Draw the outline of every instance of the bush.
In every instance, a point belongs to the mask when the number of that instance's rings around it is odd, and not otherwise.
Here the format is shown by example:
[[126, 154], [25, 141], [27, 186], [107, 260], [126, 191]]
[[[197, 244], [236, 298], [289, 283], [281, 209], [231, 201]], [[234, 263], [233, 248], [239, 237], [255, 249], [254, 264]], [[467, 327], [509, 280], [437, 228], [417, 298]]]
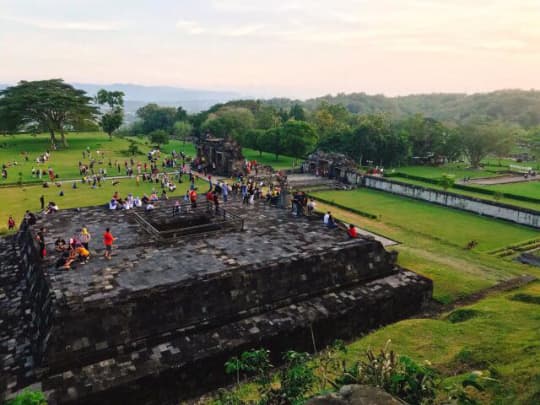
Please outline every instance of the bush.
[[18, 395], [13, 399], [7, 402], [7, 405], [47, 405], [47, 402], [43, 393], [39, 391], [25, 390]]
[[451, 323], [458, 323], [463, 322], [478, 316], [482, 314], [480, 313], [482, 312], [470, 309], [458, 309], [449, 314], [447, 318]]

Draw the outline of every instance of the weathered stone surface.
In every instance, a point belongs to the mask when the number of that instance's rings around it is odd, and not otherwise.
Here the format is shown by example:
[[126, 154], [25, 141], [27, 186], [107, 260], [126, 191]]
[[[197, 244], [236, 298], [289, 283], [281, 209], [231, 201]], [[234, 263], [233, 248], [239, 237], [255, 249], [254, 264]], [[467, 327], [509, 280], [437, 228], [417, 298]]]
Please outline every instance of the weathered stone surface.
[[305, 405], [402, 405], [406, 403], [392, 396], [379, 388], [363, 385], [349, 385], [341, 388], [339, 392], [311, 399]]
[[[15, 239], [3, 240], [5, 256], [2, 266], [12, 270], [0, 272], [2, 284], [20, 287], [0, 290], [0, 310], [13, 315], [5, 317], [14, 330], [0, 335], [2, 354], [2, 392], [11, 392], [36, 380], [41, 381], [51, 403], [116, 404], [129, 398], [130, 403], [167, 404], [227, 382], [222, 365], [229, 357], [252, 347], [267, 347], [277, 354], [287, 349], [312, 350], [312, 331], [319, 348], [337, 338], [347, 338], [414, 314], [431, 294], [431, 281], [395, 266], [395, 255], [387, 252], [374, 240], [346, 240], [344, 233], [303, 219], [290, 217], [287, 212], [263, 205], [243, 208], [239, 202], [231, 201], [226, 208], [245, 221], [245, 231], [214, 232], [193, 238], [162, 240], [147, 232], [130, 212], [112, 212], [99, 208], [65, 211], [40, 219], [33, 229], [23, 229]], [[55, 269], [55, 253], [40, 262], [33, 235], [40, 226], [47, 227], [47, 247], [51, 253], [56, 237], [69, 238], [83, 223], [93, 234], [91, 262], [68, 271]], [[100, 237], [105, 227], [110, 227], [118, 241], [112, 261], [103, 260]], [[169, 213], [171, 202], [160, 208]]]

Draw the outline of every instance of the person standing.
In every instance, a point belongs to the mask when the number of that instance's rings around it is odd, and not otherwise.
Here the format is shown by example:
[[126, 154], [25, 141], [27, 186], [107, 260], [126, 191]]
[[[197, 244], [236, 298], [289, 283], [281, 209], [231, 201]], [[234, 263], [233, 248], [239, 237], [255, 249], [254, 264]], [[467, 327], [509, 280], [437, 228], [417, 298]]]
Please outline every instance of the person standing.
[[43, 211], [45, 206], [45, 204], [44, 195], [41, 195], [40, 197], [40, 201], [41, 211]]
[[109, 260], [111, 260], [113, 243], [116, 238], [115, 239], [110, 231], [110, 228], [106, 228], [106, 232], [103, 235], [103, 240], [105, 248], [105, 252], [104, 257]]
[[45, 258], [46, 256], [45, 238], [44, 233], [45, 235], [45, 228], [41, 227], [37, 234], [36, 238], [38, 242], [39, 246], [39, 250], [41, 259]]
[[81, 243], [86, 250], [89, 250], [89, 243], [91, 239], [91, 235], [85, 226], [81, 230], [79, 237], [79, 239]]
[[15, 221], [12, 216], [13, 215], [10, 215], [8, 221], [8, 230], [12, 230], [15, 229]]

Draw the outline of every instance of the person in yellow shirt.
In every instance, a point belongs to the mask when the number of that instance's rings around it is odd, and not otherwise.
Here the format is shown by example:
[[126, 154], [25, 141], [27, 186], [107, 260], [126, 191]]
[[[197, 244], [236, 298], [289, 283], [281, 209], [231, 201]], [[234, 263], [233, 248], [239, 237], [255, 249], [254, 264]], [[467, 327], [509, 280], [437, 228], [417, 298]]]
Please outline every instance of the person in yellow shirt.
[[76, 248], [76, 252], [81, 263], [81, 264], [85, 264], [89, 259], [90, 255], [90, 253], [85, 247], [81, 246], [80, 246]]

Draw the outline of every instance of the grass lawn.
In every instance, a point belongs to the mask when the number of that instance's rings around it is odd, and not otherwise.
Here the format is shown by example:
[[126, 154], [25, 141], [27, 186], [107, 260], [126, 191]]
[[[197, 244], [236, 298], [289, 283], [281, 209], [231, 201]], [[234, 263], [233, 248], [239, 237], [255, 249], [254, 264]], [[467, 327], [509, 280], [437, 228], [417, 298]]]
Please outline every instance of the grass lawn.
[[[443, 303], [448, 303], [522, 274], [526, 273], [540, 276], [540, 269], [485, 254], [493, 246], [506, 246], [540, 237], [539, 233], [533, 229], [429, 204], [368, 189], [361, 189], [352, 191], [324, 192], [313, 194], [329, 200], [381, 216], [378, 220], [369, 219], [318, 201], [317, 206], [320, 211], [331, 210], [334, 216], [347, 223], [353, 223], [360, 227], [393, 239], [402, 243], [391, 248], [399, 253], [398, 262], [401, 266], [413, 270], [434, 280], [434, 298]], [[473, 238], [480, 242], [478, 247], [473, 250], [464, 249], [465, 244]]]
[[[534, 198], [540, 198], [540, 180], [534, 181], [520, 183], [516, 183], [496, 185], [482, 186], [488, 189], [496, 191], [503, 193], [509, 193], [521, 195]], [[540, 205], [536, 203], [536, 209], [540, 211]]]
[[[289, 169], [294, 167], [295, 159], [288, 156], [284, 156], [280, 155], [277, 162], [274, 154], [263, 152], [261, 156], [258, 151], [251, 149], [247, 148], [243, 148], [242, 152], [245, 158], [250, 161], [255, 160], [261, 164], [266, 165], [272, 166], [276, 170], [280, 170]], [[301, 159], [297, 162], [301, 163]]]
[[[117, 159], [121, 164], [123, 170], [123, 162], [131, 157], [127, 152], [129, 142], [125, 139], [114, 137], [111, 142], [106, 134], [99, 132], [90, 133], [72, 133], [67, 135], [69, 148], [52, 151], [49, 161], [42, 164], [36, 163], [36, 158], [50, 148], [49, 137], [44, 134], [33, 136], [25, 134], [0, 137], [0, 164], [7, 164], [14, 161], [18, 162], [17, 166], [8, 167], [8, 180], [0, 180], [0, 184], [15, 184], [18, 180], [18, 173], [21, 172], [23, 182], [32, 181], [40, 182], [37, 178], [33, 178], [31, 173], [32, 167], [39, 168], [47, 170], [50, 166], [59, 176], [59, 180], [79, 178], [78, 162], [89, 164], [89, 158], [83, 159], [82, 151], [89, 147], [93, 158], [97, 159], [95, 169], [102, 167], [106, 168], [111, 176], [113, 171], [107, 167], [109, 159], [114, 163]], [[144, 153], [150, 149], [150, 145], [146, 145], [141, 141], [138, 148]], [[100, 165], [97, 156], [97, 150], [104, 153], [105, 157]], [[146, 156], [142, 154], [135, 157], [136, 161], [146, 162]], [[24, 160], [23, 152], [29, 152], [29, 162]]]
[[460, 376], [475, 370], [488, 371], [495, 380], [486, 385], [487, 390], [478, 398], [482, 403], [513, 404], [540, 404], [540, 305], [517, 301], [510, 299], [518, 293], [540, 298], [540, 283], [536, 282], [519, 290], [488, 297], [467, 308], [476, 311], [476, 316], [464, 322], [452, 323], [447, 319], [447, 314], [438, 319], [410, 319], [383, 328], [349, 345], [348, 359], [359, 357], [367, 348], [382, 349], [388, 340], [392, 341], [391, 348], [400, 354], [409, 356], [416, 360], [428, 360], [446, 379], [445, 383], [459, 380]]
[[[518, 200], [513, 198], [503, 197], [496, 199], [492, 196], [486, 194], [454, 188], [450, 188], [446, 190], [441, 186], [427, 182], [420, 181], [398, 176], [393, 176], [388, 178], [390, 180], [394, 180], [410, 184], [422, 186], [422, 187], [445, 191], [472, 197], [490, 201], [503, 203], [520, 207], [537, 210], [540, 210], [540, 204]], [[502, 193], [511, 193], [536, 198], [540, 198], [540, 181], [535, 183], [493, 186], [472, 185], [476, 187], [481, 187], [498, 191]], [[537, 192], [533, 192], [535, 188]]]
[[464, 247], [470, 241], [475, 239], [478, 243], [477, 251], [487, 251], [535, 238], [539, 236], [537, 230], [479, 216], [469, 213], [451, 209], [403, 197], [396, 196], [383, 192], [367, 189], [358, 189], [351, 191], [327, 191], [313, 194], [328, 200], [377, 215], [384, 223], [399, 227], [415, 233], [459, 247]]
[[439, 178], [445, 174], [454, 175], [458, 179], [465, 177], [478, 178], [493, 177], [497, 175], [495, 172], [506, 170], [506, 167], [494, 166], [485, 166], [484, 169], [472, 169], [465, 163], [455, 163], [437, 167], [427, 166], [404, 166], [387, 170], [390, 172], [394, 171], [427, 178], [434, 179]]
[[[27, 209], [36, 213], [40, 208], [39, 198], [43, 193], [46, 205], [50, 200], [56, 202], [60, 209], [73, 208], [96, 205], [104, 205], [109, 202], [113, 194], [117, 190], [123, 198], [129, 193], [141, 197], [145, 193], [149, 194], [154, 189], [161, 195], [161, 188], [159, 184], [143, 182], [137, 187], [134, 179], [122, 179], [118, 185], [113, 186], [111, 180], [102, 181], [102, 187], [93, 189], [88, 185], [77, 184], [78, 189], [72, 189], [70, 183], [63, 184], [61, 188], [54, 186], [47, 188], [40, 186], [11, 187], [3, 190], [3, 208], [0, 212], [0, 233], [7, 231], [7, 222], [9, 215], [13, 215], [18, 227]], [[184, 183], [176, 183], [177, 189], [173, 192], [167, 192], [170, 198], [182, 198], [189, 186], [188, 177], [184, 176]], [[207, 190], [207, 182], [197, 179], [196, 184], [199, 190]], [[60, 189], [64, 191], [64, 196], [59, 196]]]

